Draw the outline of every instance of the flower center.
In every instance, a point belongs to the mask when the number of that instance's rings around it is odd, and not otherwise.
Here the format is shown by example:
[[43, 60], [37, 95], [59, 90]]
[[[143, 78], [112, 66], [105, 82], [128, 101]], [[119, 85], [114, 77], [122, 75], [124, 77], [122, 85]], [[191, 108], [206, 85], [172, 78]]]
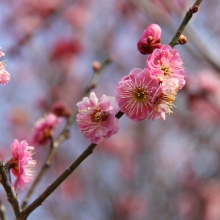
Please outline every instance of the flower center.
[[155, 102], [154, 106], [154, 110], [158, 112], [162, 109], [159, 109], [162, 107], [165, 111], [167, 114], [171, 114], [172, 112], [173, 105], [174, 107], [176, 106], [172, 103], [175, 101], [177, 91], [175, 89], [173, 92], [167, 95], [168, 94], [162, 94], [158, 96]]
[[133, 95], [136, 101], [140, 102], [144, 102], [142, 101], [146, 100], [147, 95], [147, 91], [143, 88], [139, 87], [137, 88], [133, 91]]
[[163, 71], [165, 76], [170, 76], [170, 71], [168, 66], [166, 66], [162, 65], [160, 69]]
[[97, 123], [105, 121], [108, 117], [109, 113], [101, 110], [100, 108], [99, 108], [95, 110], [91, 116], [92, 121], [95, 122], [99, 122]]

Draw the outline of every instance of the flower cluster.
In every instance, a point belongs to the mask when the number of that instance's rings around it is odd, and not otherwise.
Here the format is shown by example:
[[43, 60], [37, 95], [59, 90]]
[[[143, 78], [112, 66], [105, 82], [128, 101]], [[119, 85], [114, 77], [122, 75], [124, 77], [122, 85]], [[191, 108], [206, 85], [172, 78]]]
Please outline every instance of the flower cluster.
[[115, 103], [115, 99], [112, 97], [110, 98], [104, 95], [101, 98], [100, 103], [94, 93], [94, 92], [90, 94], [90, 98], [85, 97], [82, 101], [77, 104], [79, 111], [77, 118], [79, 129], [83, 132], [85, 137], [90, 139], [93, 143], [99, 143], [104, 137], [109, 137], [118, 132], [118, 121], [114, 115], [119, 106], [120, 111], [126, 115], [131, 119], [135, 121], [140, 121], [146, 118], [153, 120], [159, 118], [165, 119], [167, 114], [172, 113], [172, 110], [177, 93], [185, 84], [185, 73], [182, 61], [178, 52], [170, 46], [160, 44], [161, 30], [159, 26], [155, 24], [152, 24], [145, 30], [137, 44], [138, 50], [143, 54], [150, 54], [146, 60], [146, 68], [142, 69], [136, 68], [131, 71], [128, 75], [123, 77], [115, 87], [116, 99], [118, 106], [111, 103]]
[[31, 170], [36, 164], [36, 163], [32, 158], [32, 152], [34, 148], [35, 147], [28, 146], [28, 144], [26, 141], [22, 141], [20, 142], [16, 139], [15, 139], [11, 146], [12, 158], [9, 162], [10, 166], [11, 170], [12, 168], [12, 173], [16, 176], [16, 180], [14, 185], [15, 191], [18, 185], [19, 185], [21, 189], [23, 189], [27, 183], [33, 180], [33, 171]]
[[[149, 39], [149, 37], [156, 40], [151, 42], [153, 46], [149, 45], [145, 47], [153, 52], [148, 57], [146, 61], [146, 68], [142, 70], [140, 69], [133, 69], [130, 74], [122, 78], [120, 82], [116, 86], [115, 90], [116, 94], [116, 99], [120, 108], [127, 116], [133, 120], [138, 121], [142, 120], [146, 118], [153, 120], [159, 118], [165, 119], [166, 114], [171, 114], [173, 105], [177, 92], [185, 85], [185, 74], [179, 54], [177, 50], [173, 49], [168, 45], [157, 45], [156, 43], [160, 37], [161, 32], [157, 25], [153, 24], [146, 29], [138, 43], [138, 45], [143, 44], [143, 39]], [[142, 49], [138, 46], [139, 51], [142, 53]]]

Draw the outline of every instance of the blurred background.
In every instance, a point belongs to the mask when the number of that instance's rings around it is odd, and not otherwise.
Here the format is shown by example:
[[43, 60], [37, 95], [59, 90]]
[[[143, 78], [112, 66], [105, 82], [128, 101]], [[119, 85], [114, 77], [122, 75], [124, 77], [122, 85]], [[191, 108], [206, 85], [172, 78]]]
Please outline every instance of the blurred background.
[[[29, 219], [64, 220], [220, 220], [220, 214], [220, 67], [220, 29], [218, 24], [220, 5], [219, 0], [203, 0], [198, 12], [193, 17], [183, 34], [187, 37], [188, 43], [183, 46], [176, 46], [184, 63], [187, 85], [178, 93], [173, 114], [167, 117], [166, 122], [161, 119], [153, 121], [147, 120], [137, 123], [123, 116], [120, 122], [121, 129], [119, 133], [99, 144], [92, 155], [84, 161], [70, 177], [36, 210], [30, 215]], [[0, 45], [5, 53], [6, 69], [11, 75], [11, 81], [6, 85], [0, 87], [0, 134], [0, 154], [3, 161], [10, 159], [10, 146], [14, 139], [30, 140], [35, 122], [50, 111], [54, 103], [61, 100], [71, 108], [73, 113], [76, 109], [76, 103], [81, 100], [81, 94], [93, 76], [92, 62], [96, 60], [102, 63], [107, 57], [114, 56], [114, 62], [103, 70], [97, 86], [94, 90], [99, 98], [103, 94], [114, 96], [114, 87], [120, 79], [134, 68], [144, 68], [147, 56], [141, 55], [135, 46], [145, 28], [155, 22], [162, 27], [162, 44], [169, 44], [186, 12], [194, 4], [193, 0], [62, 0], [16, 0], [0, 1], [0, 24], [1, 30]], [[59, 147], [52, 164], [31, 198], [31, 202], [76, 159], [89, 143], [79, 131], [75, 122], [71, 130], [71, 137]], [[36, 176], [44, 162], [50, 146], [44, 145], [36, 148], [34, 157], [37, 161]], [[0, 197], [6, 207], [6, 211], [10, 219], [14, 219], [12, 210], [1, 186]], [[17, 191], [20, 201], [22, 201], [31, 183], [22, 191]], [[55, 135], [62, 129], [64, 123], [60, 123]]]

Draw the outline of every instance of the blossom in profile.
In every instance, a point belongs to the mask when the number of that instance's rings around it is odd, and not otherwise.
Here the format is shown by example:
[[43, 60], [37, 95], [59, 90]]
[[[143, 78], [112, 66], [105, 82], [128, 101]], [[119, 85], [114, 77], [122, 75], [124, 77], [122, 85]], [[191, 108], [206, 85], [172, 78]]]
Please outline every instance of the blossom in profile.
[[155, 93], [152, 101], [153, 103], [153, 109], [151, 113], [148, 118], [152, 120], [156, 119], [160, 117], [164, 120], [165, 120], [166, 114], [171, 114], [172, 112], [171, 108], [172, 109], [174, 105], [175, 104], [173, 104], [176, 97], [176, 95], [178, 91], [179, 83], [177, 79], [176, 78], [172, 78], [170, 79], [165, 79], [163, 82], [159, 87]]
[[152, 53], [154, 49], [163, 47], [162, 46], [162, 44], [160, 44], [161, 32], [162, 32], [160, 26], [156, 24], [152, 24], [146, 28], [142, 34], [142, 35], [137, 44], [137, 49], [138, 49], [140, 53], [145, 54], [150, 54]]
[[116, 99], [121, 110], [123, 112], [131, 119], [135, 121], [139, 121], [145, 119], [149, 114], [152, 110], [153, 106], [152, 101], [152, 99], [159, 85], [159, 81], [158, 81], [157, 77], [153, 76], [152, 75], [150, 71], [146, 69], [143, 69], [135, 68], [126, 76], [122, 78], [120, 82], [116, 85], [115, 89], [116, 95]]
[[103, 138], [107, 138], [117, 133], [119, 129], [119, 122], [115, 115], [119, 110], [119, 108], [116, 101], [114, 97], [103, 95], [101, 96], [100, 100], [100, 102], [93, 91], [88, 99], [88, 97], [84, 97], [83, 100], [77, 103], [78, 108], [79, 112], [77, 115], [77, 120], [79, 128], [79, 130], [83, 133], [86, 138], [89, 138], [92, 143], [96, 144], [100, 143], [103, 139]]
[[40, 144], [38, 145], [46, 144], [50, 142], [50, 139], [53, 135], [53, 131], [55, 126], [59, 123], [61, 119], [56, 116], [55, 114], [51, 113], [50, 113], [44, 117], [38, 120], [35, 125], [32, 138], [32, 143], [35, 144]]
[[23, 190], [27, 183], [33, 180], [33, 172], [32, 168], [36, 165], [36, 161], [32, 159], [32, 158], [34, 147], [28, 146], [28, 144], [25, 140], [20, 142], [16, 139], [15, 139], [11, 146], [12, 158], [9, 162], [12, 173], [15, 175], [16, 179], [14, 186], [14, 187], [16, 191], [18, 184], [22, 190]]
[[[0, 84], [6, 84], [10, 79], [10, 75], [5, 69], [6, 64], [2, 61], [0, 63]], [[0, 57], [5, 56], [5, 54], [1, 51], [1, 47], [0, 49]]]
[[159, 81], [163, 83], [164, 79], [170, 78], [174, 78], [178, 79], [179, 83], [179, 89], [181, 89], [185, 84], [185, 72], [183, 66], [182, 59], [181, 61], [180, 56], [177, 50], [173, 49], [168, 45], [163, 45], [161, 49], [155, 49], [152, 54], [148, 57], [146, 64], [147, 68], [151, 69], [152, 74], [158, 77]]

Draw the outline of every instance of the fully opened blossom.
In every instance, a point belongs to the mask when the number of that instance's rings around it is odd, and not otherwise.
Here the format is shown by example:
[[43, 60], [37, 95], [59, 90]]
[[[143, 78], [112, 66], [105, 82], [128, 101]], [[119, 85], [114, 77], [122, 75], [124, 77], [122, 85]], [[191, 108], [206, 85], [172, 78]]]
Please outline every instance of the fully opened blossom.
[[157, 76], [161, 83], [162, 82], [168, 78], [174, 78], [178, 79], [179, 83], [179, 89], [180, 89], [185, 85], [185, 81], [184, 76], [185, 78], [185, 73], [184, 69], [182, 65], [183, 64], [179, 54], [177, 50], [173, 49], [168, 45], [163, 45], [161, 49], [155, 49], [152, 54], [148, 57], [146, 64], [147, 68], [149, 68], [151, 71], [153, 75]]
[[103, 94], [99, 101], [94, 92], [90, 93], [90, 98], [86, 97], [84, 97], [82, 101], [78, 102], [77, 104], [79, 111], [77, 115], [77, 120], [80, 131], [83, 132], [83, 133], [85, 137], [90, 139], [91, 142], [96, 144], [100, 143], [103, 139], [103, 138], [107, 138], [118, 132], [119, 128], [119, 124], [118, 120], [115, 116], [119, 109], [115, 99], [116, 98], [104, 95]]
[[36, 123], [34, 128], [32, 140], [33, 144], [40, 144], [40, 145], [49, 143], [51, 136], [52, 138], [54, 127], [60, 122], [60, 118], [59, 118], [55, 115], [56, 114], [50, 113], [43, 118], [39, 119]]
[[173, 113], [172, 112], [172, 110], [171, 110], [174, 105], [173, 103], [176, 97], [176, 95], [178, 91], [179, 83], [177, 79], [176, 78], [172, 78], [170, 79], [165, 79], [163, 82], [159, 87], [155, 93], [152, 101], [153, 103], [153, 109], [149, 117], [148, 118], [153, 120], [158, 118], [161, 117], [164, 121], [165, 119], [166, 113], [169, 114]]
[[160, 44], [161, 32], [161, 27], [156, 24], [152, 24], [146, 28], [142, 34], [142, 35], [137, 44], [137, 49], [138, 49], [140, 53], [144, 54], [148, 54], [152, 53], [155, 48], [160, 48], [163, 46]]
[[32, 169], [36, 164], [36, 163], [32, 158], [33, 151], [34, 147], [28, 146], [28, 144], [26, 141], [22, 141], [20, 142], [16, 139], [15, 139], [11, 146], [12, 157], [13, 157], [10, 161], [12, 172], [16, 177], [16, 182], [15, 180], [14, 188], [16, 189], [18, 185], [19, 185], [21, 189], [24, 189], [25, 185], [29, 182], [33, 180], [33, 173]]
[[[5, 64], [2, 60], [0, 63], [0, 84], [6, 84], [10, 79], [10, 75], [5, 69]], [[0, 57], [5, 56], [5, 54], [1, 51], [1, 47], [0, 49]]]
[[153, 96], [159, 85], [159, 82], [157, 78], [158, 77], [152, 76], [150, 71], [146, 69], [142, 69], [136, 68], [130, 72], [130, 74], [122, 78], [120, 82], [117, 84], [115, 89], [116, 95], [116, 99], [121, 110], [123, 112], [130, 118], [135, 121], [139, 121], [145, 119], [149, 114], [152, 110], [153, 106], [152, 101]]

